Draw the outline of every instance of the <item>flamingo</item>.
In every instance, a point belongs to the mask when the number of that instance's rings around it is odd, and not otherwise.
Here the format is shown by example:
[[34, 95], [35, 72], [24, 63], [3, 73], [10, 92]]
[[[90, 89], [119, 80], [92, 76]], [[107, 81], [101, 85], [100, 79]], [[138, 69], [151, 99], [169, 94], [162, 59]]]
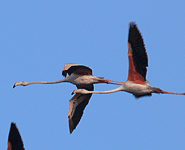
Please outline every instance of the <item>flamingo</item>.
[[24, 147], [24, 145], [21, 137], [17, 127], [15, 123], [12, 122], [11, 124], [8, 140], [8, 146], [7, 150], [25, 150]]
[[148, 59], [147, 54], [142, 36], [135, 22], [130, 22], [130, 25], [128, 39], [128, 49], [129, 67], [128, 78], [126, 82], [119, 87], [115, 89], [107, 91], [88, 91], [84, 89], [78, 89], [74, 90], [72, 94], [76, 93], [81, 94], [88, 94], [92, 93], [101, 94], [112, 93], [120, 91], [124, 91], [132, 94], [137, 98], [139, 98], [143, 96], [152, 96], [152, 93], [163, 94], [185, 95], [185, 93], [181, 93], [169, 92], [159, 89], [161, 88], [151, 87], [150, 85], [146, 78], [148, 63]]
[[[86, 66], [73, 63], [66, 63], [62, 71], [62, 75], [66, 77], [65, 78], [61, 80], [57, 81], [49, 82], [38, 81], [34, 82], [29, 82], [25, 81], [17, 82], [13, 85], [13, 88], [20, 85], [25, 86], [32, 84], [52, 84], [64, 82], [69, 82], [77, 86], [77, 88], [81, 89], [85, 89], [91, 91], [95, 90], [94, 89], [94, 85], [93, 84], [99, 83], [103, 83], [121, 85], [122, 82], [105, 79], [103, 78], [105, 77], [97, 77], [92, 75], [92, 69]], [[83, 112], [86, 106], [89, 102], [90, 98], [91, 98], [92, 94], [75, 94], [69, 101], [69, 106], [68, 119], [70, 132], [71, 134], [78, 124], [83, 114]], [[68, 74], [69, 76], [66, 75]]]

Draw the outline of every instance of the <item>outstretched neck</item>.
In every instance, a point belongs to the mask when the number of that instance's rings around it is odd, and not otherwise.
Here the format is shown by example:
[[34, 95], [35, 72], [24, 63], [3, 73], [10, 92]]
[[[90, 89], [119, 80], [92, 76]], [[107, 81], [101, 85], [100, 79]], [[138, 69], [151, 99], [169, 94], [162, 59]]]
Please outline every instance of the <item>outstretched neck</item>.
[[99, 94], [106, 94], [113, 93], [121, 91], [125, 91], [124, 85], [121, 85], [121, 86], [115, 89], [106, 91], [88, 91], [88, 93]]
[[65, 78], [61, 80], [48, 82], [44, 81], [40, 81], [30, 82], [24, 81], [20, 82], [16, 82], [13, 87], [14, 88], [17, 86], [21, 86], [19, 85], [25, 86], [33, 84], [54, 84], [64, 82], [69, 82], [68, 78]]
[[28, 85], [33, 84], [53, 84], [65, 82], [68, 82], [65, 77], [64, 79], [55, 81], [48, 81], [50, 82], [44, 81], [38, 81], [32, 82], [28, 82]]
[[28, 85], [33, 84], [54, 84], [64, 82], [68, 82], [63, 79], [62, 80], [54, 81], [46, 82], [48, 81], [40, 81], [28, 82]]

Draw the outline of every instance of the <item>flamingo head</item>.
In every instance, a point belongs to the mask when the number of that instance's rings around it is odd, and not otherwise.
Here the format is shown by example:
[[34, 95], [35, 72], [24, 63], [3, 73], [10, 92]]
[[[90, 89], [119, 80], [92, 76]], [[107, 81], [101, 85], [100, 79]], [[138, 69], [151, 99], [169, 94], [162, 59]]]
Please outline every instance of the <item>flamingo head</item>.
[[21, 86], [19, 85], [25, 86], [29, 84], [29, 83], [25, 81], [20, 81], [22, 82], [16, 82], [13, 86], [14, 89], [16, 86]]
[[89, 94], [87, 90], [83, 89], [76, 89], [70, 94], [72, 95], [76, 93], [81, 94]]

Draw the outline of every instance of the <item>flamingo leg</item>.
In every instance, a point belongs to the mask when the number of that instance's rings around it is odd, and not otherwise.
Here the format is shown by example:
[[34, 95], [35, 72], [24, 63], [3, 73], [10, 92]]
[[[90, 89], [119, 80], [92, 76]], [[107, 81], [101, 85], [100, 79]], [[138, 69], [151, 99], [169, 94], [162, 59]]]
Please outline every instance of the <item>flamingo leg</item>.
[[111, 82], [121, 83], [124, 84], [125, 82], [116, 81], [112, 80], [104, 79]]
[[179, 93], [173, 92], [169, 92], [161, 90], [159, 93], [165, 94], [169, 94], [180, 95], [185, 95], [185, 93]]
[[114, 81], [115, 80], [102, 79], [92, 78], [95, 80], [102, 81], [104, 83], [110, 84], [121, 85], [125, 83], [126, 82]]

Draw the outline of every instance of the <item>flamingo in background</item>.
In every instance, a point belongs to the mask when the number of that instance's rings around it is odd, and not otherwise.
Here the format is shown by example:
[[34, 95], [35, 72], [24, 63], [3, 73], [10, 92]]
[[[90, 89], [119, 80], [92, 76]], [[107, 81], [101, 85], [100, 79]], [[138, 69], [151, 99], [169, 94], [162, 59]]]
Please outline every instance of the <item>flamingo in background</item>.
[[8, 146], [7, 150], [25, 150], [24, 147], [24, 145], [22, 139], [15, 123], [12, 122], [11, 125], [9, 133], [8, 142]]
[[[13, 88], [20, 85], [25, 86], [32, 84], [52, 84], [64, 82], [69, 82], [77, 86], [78, 89], [85, 89], [91, 91], [95, 90], [94, 89], [94, 85], [93, 84], [99, 83], [103, 83], [120, 85], [125, 82], [114, 81], [112, 80], [105, 79], [102, 77], [97, 77], [92, 75], [92, 69], [86, 66], [72, 63], [66, 63], [63, 69], [62, 74], [65, 78], [61, 80], [57, 81], [49, 82], [35, 81], [37, 82], [28, 82], [24, 81], [20, 82], [16, 82], [13, 86]], [[71, 134], [78, 124], [83, 114], [83, 112], [86, 106], [89, 102], [90, 98], [91, 98], [92, 94], [80, 94], [78, 93], [72, 97], [69, 101], [69, 107], [68, 118], [70, 132]], [[66, 75], [68, 74], [69, 76]]]
[[83, 94], [98, 93], [96, 94], [112, 93], [120, 91], [125, 91], [131, 93], [137, 98], [144, 96], [150, 96], [153, 94], [151, 93], [166, 94], [185, 95], [185, 93], [180, 93], [170, 92], [164, 91], [159, 88], [153, 87], [150, 86], [148, 81], [146, 80], [147, 68], [146, 68], [148, 65], [148, 59], [147, 54], [142, 36], [135, 22], [131, 22], [130, 25], [128, 39], [128, 49], [129, 67], [128, 78], [126, 82], [124, 84], [117, 88], [112, 90], [106, 91], [88, 91], [84, 89], [77, 89], [72, 92], [74, 93]]

